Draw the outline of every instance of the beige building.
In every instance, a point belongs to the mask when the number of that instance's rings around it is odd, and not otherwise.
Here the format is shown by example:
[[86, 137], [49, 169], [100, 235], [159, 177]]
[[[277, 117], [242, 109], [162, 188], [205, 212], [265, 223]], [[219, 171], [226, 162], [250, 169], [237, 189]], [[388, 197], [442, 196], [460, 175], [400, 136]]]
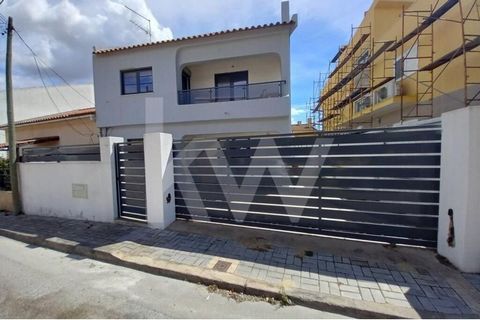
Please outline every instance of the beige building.
[[322, 111], [322, 122], [325, 130], [333, 130], [366, 127], [388, 126], [413, 120], [423, 120], [437, 117], [444, 112], [463, 107], [480, 104], [480, 0], [374, 0], [360, 25], [352, 29], [352, 37], [349, 43], [342, 46], [331, 62], [331, 68], [324, 85], [315, 111]]
[[[16, 124], [16, 137], [18, 145], [41, 146], [70, 145], [93, 144], [98, 143], [98, 134], [95, 122], [95, 115], [93, 85], [87, 83], [86, 85], [43, 87], [39, 87], [15, 89], [13, 93], [14, 99], [14, 108]], [[0, 143], [3, 148], [7, 147], [6, 141], [7, 121], [5, 111], [0, 113]], [[0, 101], [5, 101], [5, 91], [0, 93]], [[5, 106], [0, 110], [7, 110]]]
[[[23, 120], [16, 122], [16, 135], [18, 147], [39, 146], [77, 145], [92, 144], [98, 144], [98, 135], [95, 120], [95, 108], [85, 108], [83, 109], [75, 110]], [[0, 129], [6, 131], [8, 126], [2, 125]], [[2, 148], [8, 145], [3, 143]]]

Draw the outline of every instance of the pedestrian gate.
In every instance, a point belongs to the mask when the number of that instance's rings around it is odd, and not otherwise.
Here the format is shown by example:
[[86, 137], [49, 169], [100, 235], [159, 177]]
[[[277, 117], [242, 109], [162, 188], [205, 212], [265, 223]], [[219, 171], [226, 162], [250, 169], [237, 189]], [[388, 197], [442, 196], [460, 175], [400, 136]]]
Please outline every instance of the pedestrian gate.
[[145, 169], [143, 140], [138, 140], [128, 142], [115, 144], [116, 166], [117, 188], [117, 193], [119, 217], [132, 220], [142, 221], [146, 221], [147, 215], [146, 208]]
[[177, 218], [277, 229], [403, 244], [419, 245], [431, 247], [436, 246], [439, 193], [441, 130], [436, 124], [430, 126], [344, 131], [297, 136], [292, 135], [237, 137], [208, 140], [175, 141], [173, 147], [176, 206]]

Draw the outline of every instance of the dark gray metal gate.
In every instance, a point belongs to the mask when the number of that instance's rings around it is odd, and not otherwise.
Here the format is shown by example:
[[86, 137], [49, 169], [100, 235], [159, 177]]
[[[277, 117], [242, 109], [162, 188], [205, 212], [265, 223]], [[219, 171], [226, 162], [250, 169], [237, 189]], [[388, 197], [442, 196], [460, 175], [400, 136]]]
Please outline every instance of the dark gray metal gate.
[[117, 188], [117, 193], [119, 213], [119, 217], [132, 220], [142, 221], [146, 221], [147, 217], [146, 206], [145, 172], [143, 140], [120, 143], [115, 144], [116, 164]]
[[174, 141], [174, 161], [176, 208], [178, 218], [287, 230], [393, 243], [429, 246], [436, 246], [439, 192], [440, 150], [441, 130], [438, 125], [345, 131], [305, 136], [282, 135], [277, 136], [240, 137], [211, 140]]

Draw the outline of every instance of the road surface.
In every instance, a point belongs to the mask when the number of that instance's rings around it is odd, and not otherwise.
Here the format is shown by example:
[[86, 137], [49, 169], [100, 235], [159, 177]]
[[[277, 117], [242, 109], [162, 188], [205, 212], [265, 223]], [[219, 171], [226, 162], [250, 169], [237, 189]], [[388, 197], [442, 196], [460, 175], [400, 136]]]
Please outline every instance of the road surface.
[[343, 316], [298, 306], [283, 307], [262, 301], [250, 301], [238, 302], [216, 292], [211, 292], [204, 286], [141, 272], [47, 249], [29, 245], [6, 238], [0, 237], [0, 318], [177, 318], [339, 318]]

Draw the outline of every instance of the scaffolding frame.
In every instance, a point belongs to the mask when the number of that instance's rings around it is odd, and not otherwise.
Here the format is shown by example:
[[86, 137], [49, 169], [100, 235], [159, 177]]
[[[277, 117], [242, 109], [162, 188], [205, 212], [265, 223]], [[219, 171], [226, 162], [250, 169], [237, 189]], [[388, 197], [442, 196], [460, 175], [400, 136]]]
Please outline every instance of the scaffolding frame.
[[[430, 17], [439, 17], [452, 8], [452, 3], [459, 0], [449, 0], [436, 11], [431, 4], [429, 9], [419, 10], [406, 10], [402, 5], [401, 40], [396, 42], [395, 51], [400, 50], [400, 57], [401, 75], [399, 83], [401, 92], [400, 97], [400, 120], [403, 121], [413, 118], [433, 118], [433, 100], [434, 96], [433, 83], [433, 70], [427, 70], [419, 69], [418, 66], [423, 65], [428, 65], [433, 63], [434, 53], [434, 22], [437, 20]], [[415, 102], [413, 107], [405, 105], [405, 97], [403, 90], [406, 80], [413, 80], [415, 83]], [[416, 22], [416, 29], [405, 35], [405, 22], [406, 18], [413, 18]], [[406, 69], [405, 66], [410, 61], [416, 61], [417, 67], [412, 69]], [[405, 49], [406, 43], [414, 40], [408, 50]], [[414, 47], [416, 50], [416, 54], [412, 55]], [[426, 18], [422, 15], [426, 14]], [[400, 42], [400, 47], [397, 46]]]
[[[480, 0], [471, 0], [471, 6], [466, 9], [464, 3], [467, 0], [447, 0], [440, 8], [435, 9], [439, 1], [429, 10], [407, 10], [403, 9], [402, 20], [402, 39], [397, 42], [390, 50], [394, 49], [398, 50], [399, 43], [402, 51], [402, 57], [404, 57], [404, 49], [405, 43], [417, 36], [417, 42], [423, 36], [431, 36], [431, 54], [426, 57], [412, 57], [410, 58], [427, 59], [427, 64], [418, 69], [410, 75], [404, 75], [403, 79], [416, 80], [416, 95], [415, 114], [411, 116], [411, 109], [409, 114], [404, 115], [404, 94], [401, 95], [401, 120], [403, 121], [409, 118], [421, 118], [425, 116], [419, 113], [419, 107], [427, 105], [431, 111], [431, 115], [428, 114], [427, 117], [432, 117], [434, 109], [434, 91], [449, 96], [454, 100], [458, 100], [450, 94], [435, 88], [435, 84], [453, 60], [463, 55], [464, 71], [464, 95], [462, 103], [464, 107], [469, 107], [472, 103], [480, 101], [480, 79], [475, 80], [469, 71], [480, 69], [480, 65], [472, 65], [468, 55], [480, 55], [480, 34]], [[433, 41], [434, 37], [433, 33], [435, 21], [443, 21], [460, 24], [462, 44], [457, 48], [449, 52], [436, 60], [433, 59], [435, 47]], [[405, 17], [417, 17], [417, 28], [406, 35], [404, 29]], [[459, 19], [451, 19], [443, 17], [446, 13], [455, 7], [458, 4], [459, 14]], [[421, 74], [426, 72], [430, 75], [428, 81], [419, 81]], [[467, 32], [466, 25], [470, 23], [476, 26], [469, 28], [475, 32]], [[424, 30], [431, 28], [431, 33], [425, 33]], [[436, 76], [433, 73], [441, 68]], [[425, 101], [426, 95], [430, 98]], [[424, 90], [422, 93], [421, 86]], [[419, 19], [423, 19], [422, 23]], [[474, 86], [478, 86], [477, 90]]]

